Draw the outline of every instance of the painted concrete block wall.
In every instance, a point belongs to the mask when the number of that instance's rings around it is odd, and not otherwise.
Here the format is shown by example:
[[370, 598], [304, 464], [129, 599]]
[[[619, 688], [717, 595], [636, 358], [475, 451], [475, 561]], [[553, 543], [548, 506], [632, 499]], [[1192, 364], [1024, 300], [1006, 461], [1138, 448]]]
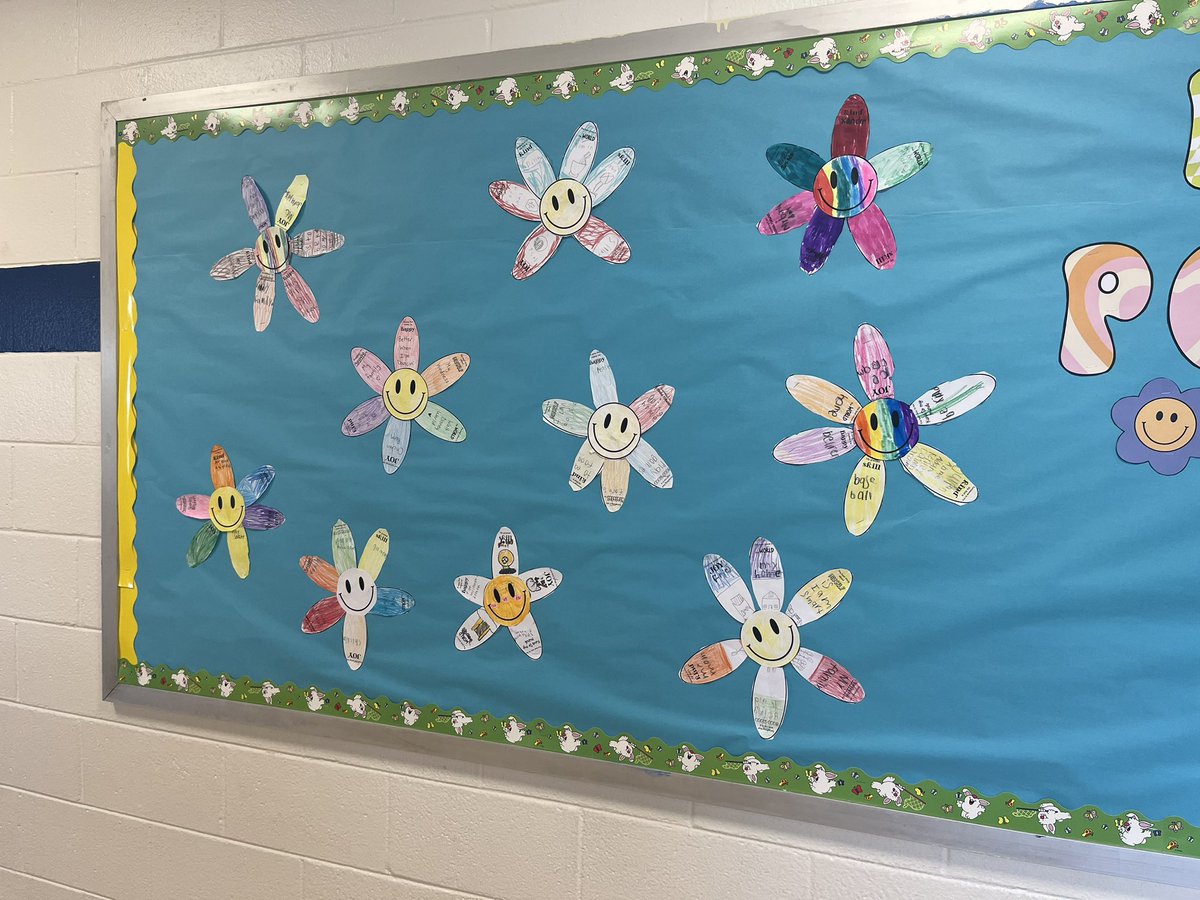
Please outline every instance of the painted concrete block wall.
[[[489, 756], [431, 744], [365, 728], [306, 734], [282, 716], [266, 725], [225, 708], [113, 705], [99, 699], [100, 376], [98, 354], [0, 354], [0, 897], [39, 900], [149, 897], [278, 900], [487, 897], [584, 898], [891, 897], [1166, 897], [1198, 894], [889, 838], [873, 837], [695, 801], [658, 779], [615, 785], [523, 771], [512, 753]], [[101, 100], [596, 37], [819, 4], [778, 0], [625, 0], [545, 2], [522, 0], [366, 0], [318, 3], [291, 0], [0, 0], [0, 266], [93, 259], [100, 255], [99, 105]], [[958, 12], [962, 3], [930, 4], [930, 14]]]

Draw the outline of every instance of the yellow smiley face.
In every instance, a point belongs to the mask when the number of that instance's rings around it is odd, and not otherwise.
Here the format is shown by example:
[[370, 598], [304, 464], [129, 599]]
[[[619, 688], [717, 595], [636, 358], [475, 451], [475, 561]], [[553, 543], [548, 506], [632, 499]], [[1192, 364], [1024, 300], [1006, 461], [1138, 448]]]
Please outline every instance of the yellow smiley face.
[[1196, 415], [1188, 405], [1176, 398], [1157, 398], [1144, 405], [1136, 416], [1136, 434], [1140, 441], [1150, 449], [1161, 452], [1168, 452], [1180, 449], [1194, 437], [1197, 425]]
[[210, 497], [210, 506], [209, 513], [211, 521], [220, 532], [232, 532], [242, 525], [245, 515], [245, 503], [243, 497], [236, 489], [229, 487], [223, 487], [215, 490]]
[[592, 199], [589, 190], [581, 183], [572, 179], [560, 179], [549, 186], [541, 199], [540, 214], [543, 225], [551, 232], [557, 235], [565, 236], [573, 234], [581, 229], [591, 215]]
[[402, 368], [389, 375], [385, 383], [382, 396], [386, 408], [393, 417], [402, 420], [413, 420], [424, 412], [428, 404], [429, 395], [427, 382], [420, 373], [412, 369]]
[[640, 440], [642, 431], [639, 420], [631, 408], [619, 403], [610, 403], [602, 406], [591, 415], [587, 433], [588, 440], [593, 449], [603, 457], [610, 459], [621, 459], [633, 452]]
[[290, 252], [287, 233], [281, 228], [277, 226], [269, 226], [260, 236], [255, 243], [255, 254], [261, 268], [271, 271], [277, 271], [287, 264], [290, 256]]
[[530, 596], [528, 588], [521, 578], [510, 575], [502, 575], [492, 579], [484, 588], [484, 608], [494, 621], [503, 626], [513, 626], [518, 624], [529, 614]]
[[764, 610], [753, 613], [743, 625], [740, 637], [742, 645], [748, 656], [760, 665], [773, 668], [785, 666], [795, 658], [801, 646], [798, 626], [791, 617], [781, 612]]
[[497, 553], [497, 561], [501, 569], [511, 569], [514, 563], [514, 555], [511, 550], [504, 548]]

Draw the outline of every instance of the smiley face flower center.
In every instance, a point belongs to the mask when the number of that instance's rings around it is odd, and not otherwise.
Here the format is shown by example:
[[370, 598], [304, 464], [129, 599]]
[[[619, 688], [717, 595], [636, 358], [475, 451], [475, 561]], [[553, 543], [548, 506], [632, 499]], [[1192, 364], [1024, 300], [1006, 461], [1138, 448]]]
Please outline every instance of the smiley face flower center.
[[877, 192], [878, 176], [870, 162], [862, 157], [848, 155], [837, 157], [825, 164], [816, 177], [813, 189], [816, 204], [821, 211], [836, 218], [850, 218], [863, 212], [873, 203]]
[[591, 216], [592, 200], [590, 191], [580, 182], [573, 179], [564, 178], [556, 181], [549, 186], [541, 198], [540, 215], [542, 223], [551, 233], [562, 236], [569, 236], [579, 231]]
[[593, 450], [603, 457], [609, 459], [622, 459], [631, 454], [640, 441], [642, 429], [638, 418], [631, 408], [619, 403], [610, 403], [602, 406], [593, 413], [589, 421], [587, 432], [587, 439]]
[[513, 575], [500, 575], [487, 583], [484, 590], [484, 607], [490, 617], [500, 625], [513, 626], [524, 620], [529, 613], [530, 605], [530, 595], [528, 587], [522, 579]]
[[915, 446], [919, 438], [919, 428], [916, 418], [908, 404], [889, 398], [874, 401], [863, 407], [856, 417], [854, 427], [854, 439], [860, 450], [868, 457], [878, 460], [894, 460], [902, 458]]
[[1136, 436], [1149, 449], [1160, 452], [1169, 452], [1182, 448], [1195, 436], [1197, 423], [1196, 413], [1185, 403], [1177, 398], [1156, 398], [1143, 406], [1136, 415]]
[[783, 612], [761, 610], [748, 617], [742, 628], [740, 636], [741, 643], [748, 656], [760, 665], [772, 668], [784, 667], [794, 659], [801, 647], [799, 629], [794, 620]]
[[290, 252], [287, 233], [281, 228], [277, 226], [270, 226], [261, 234], [255, 243], [255, 254], [260, 267], [269, 271], [277, 271], [287, 264], [290, 258]]
[[374, 577], [368, 572], [359, 568], [350, 568], [340, 574], [338, 580], [337, 599], [343, 610], [350, 614], [364, 615], [373, 609], [377, 601], [377, 589]]
[[242, 496], [234, 487], [223, 487], [215, 490], [210, 497], [209, 512], [210, 521], [221, 532], [232, 532], [241, 526], [244, 520], [246, 505]]
[[415, 419], [423, 413], [428, 405], [429, 393], [427, 382], [419, 372], [410, 368], [401, 368], [389, 375], [385, 382], [382, 395], [385, 407], [393, 417], [405, 421]]

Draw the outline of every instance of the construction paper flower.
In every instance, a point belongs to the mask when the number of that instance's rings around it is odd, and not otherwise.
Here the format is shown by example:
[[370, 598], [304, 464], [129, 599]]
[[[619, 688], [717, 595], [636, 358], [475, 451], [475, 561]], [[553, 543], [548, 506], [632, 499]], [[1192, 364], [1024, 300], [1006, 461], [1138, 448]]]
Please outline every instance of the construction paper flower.
[[519, 218], [540, 223], [521, 245], [512, 273], [515, 279], [524, 280], [539, 270], [554, 253], [563, 237], [571, 236], [595, 255], [611, 263], [625, 263], [630, 257], [630, 248], [618, 232], [593, 214], [593, 210], [616, 190], [634, 164], [635, 154], [632, 148], [620, 148], [608, 156], [593, 170], [592, 165], [598, 144], [598, 129], [595, 123], [585, 122], [576, 131], [565, 153], [558, 179], [541, 147], [525, 136], [516, 140], [516, 160], [525, 184], [508, 181], [494, 181], [489, 188], [492, 197], [501, 208]]
[[705, 577], [717, 601], [742, 626], [739, 637], [710, 644], [693, 655], [682, 667], [678, 676], [688, 684], [704, 684], [727, 676], [749, 658], [759, 665], [753, 689], [752, 714], [758, 734], [765, 739], [773, 738], [784, 720], [787, 702], [787, 684], [783, 669], [790, 664], [804, 679], [828, 695], [845, 702], [858, 703], [866, 697], [863, 687], [843, 666], [822, 654], [801, 646], [800, 629], [830, 612], [848, 592], [853, 577], [847, 569], [835, 569], [822, 573], [799, 589], [781, 613], [785, 583], [779, 552], [770, 541], [759, 536], [750, 550], [751, 583], [757, 608], [739, 572], [720, 556], [711, 554], [703, 559]]
[[626, 500], [631, 465], [655, 488], [671, 488], [674, 477], [668, 465], [644, 439], [644, 434], [663, 417], [673, 401], [674, 387], [663, 384], [646, 391], [629, 406], [618, 403], [615, 379], [607, 359], [599, 350], [590, 353], [590, 381], [595, 409], [573, 401], [553, 399], [543, 402], [543, 419], [550, 425], [568, 434], [585, 439], [575, 459], [569, 480], [572, 490], [581, 491], [601, 472], [602, 499], [610, 512], [618, 511]]
[[807, 465], [835, 458], [857, 448], [864, 454], [852, 473], [843, 511], [848, 530], [857, 537], [871, 528], [882, 503], [885, 484], [884, 461], [899, 460], [904, 469], [934, 495], [960, 506], [975, 500], [979, 491], [950, 458], [918, 440], [920, 427], [940, 425], [981, 405], [995, 389], [995, 379], [987, 373], [976, 373], [939, 384], [909, 404], [895, 399], [893, 385], [894, 364], [887, 343], [875, 327], [866, 323], [859, 328], [854, 341], [854, 359], [868, 402], [864, 407], [846, 390], [815, 376], [793, 375], [787, 379], [787, 390], [802, 406], [841, 426], [811, 429], [784, 439], [773, 449], [776, 460], [793, 465]]
[[319, 318], [319, 308], [311, 289], [291, 263], [291, 256], [310, 257], [319, 256], [340, 249], [346, 239], [340, 234], [321, 229], [311, 229], [289, 238], [288, 231], [295, 222], [305, 201], [309, 184], [307, 175], [296, 175], [277, 208], [274, 225], [270, 224], [265, 201], [257, 185], [249, 175], [242, 179], [242, 195], [251, 220], [260, 233], [252, 248], [244, 248], [222, 257], [211, 269], [210, 276], [218, 280], [234, 280], [256, 263], [261, 271], [256, 284], [253, 313], [255, 331], [263, 332], [271, 321], [276, 288], [276, 273], [281, 276], [288, 299], [304, 319], [315, 323]]
[[197, 567], [210, 556], [222, 533], [226, 534], [230, 558], [234, 570], [240, 578], [247, 578], [250, 568], [247, 530], [263, 531], [277, 528], [286, 518], [277, 510], [257, 502], [267, 490], [274, 478], [275, 471], [269, 464], [256, 469], [235, 485], [233, 469], [224, 447], [215, 444], [211, 452], [211, 477], [214, 490], [211, 494], [185, 494], [176, 499], [176, 508], [187, 518], [208, 520], [195, 534], [188, 548], [186, 559], [190, 567]]
[[429, 399], [452, 386], [466, 372], [471, 359], [466, 353], [456, 353], [440, 358], [419, 373], [419, 336], [416, 322], [410, 317], [404, 317], [397, 330], [394, 349], [394, 371], [369, 350], [356, 346], [351, 353], [351, 361], [363, 381], [379, 394], [360, 404], [346, 416], [341, 429], [344, 435], [355, 437], [372, 431], [387, 421], [383, 442], [383, 466], [386, 473], [393, 474], [402, 464], [408, 449], [413, 421], [435, 437], [454, 443], [466, 440], [466, 428], [457, 417]]
[[302, 632], [313, 634], [322, 632], [343, 621], [343, 649], [347, 664], [353, 670], [360, 669], [365, 659], [367, 644], [367, 614], [392, 618], [407, 612], [415, 605], [414, 597], [406, 591], [380, 586], [376, 583], [388, 554], [389, 534], [384, 528], [376, 530], [357, 560], [353, 535], [348, 525], [339, 519], [332, 528], [333, 565], [318, 556], [304, 556], [298, 561], [302, 570], [318, 587], [335, 593], [319, 601], [308, 610], [301, 625]]
[[1130, 464], [1149, 463], [1152, 469], [1160, 475], [1173, 476], [1182, 471], [1191, 458], [1200, 457], [1200, 440], [1197, 436], [1197, 423], [1200, 418], [1200, 387], [1181, 391], [1175, 382], [1166, 378], [1157, 378], [1147, 383], [1138, 395], [1121, 398], [1111, 409], [1112, 420], [1122, 432], [1117, 441], [1116, 451], [1119, 458]]
[[875, 203], [877, 195], [909, 179], [929, 163], [933, 148], [928, 142], [913, 142], [895, 146], [867, 160], [869, 117], [866, 101], [859, 95], [850, 95], [843, 104], [834, 123], [830, 161], [813, 150], [788, 143], [773, 144], [765, 151], [768, 162], [784, 178], [802, 191], [777, 205], [757, 225], [763, 235], [780, 234], [808, 225], [801, 245], [800, 267], [810, 275], [822, 268], [847, 221], [853, 238], [866, 260], [880, 270], [894, 267], [897, 251], [893, 232], [882, 210]]
[[501, 628], [507, 628], [519, 648], [531, 659], [541, 658], [542, 641], [531, 611], [531, 604], [551, 594], [562, 582], [562, 573], [552, 568], [534, 568], [519, 573], [519, 557], [515, 534], [505, 526], [497, 532], [493, 548], [492, 576], [462, 575], [455, 579], [455, 588], [465, 598], [481, 608], [471, 614], [457, 631], [454, 643], [458, 650], [471, 650], [485, 642]]

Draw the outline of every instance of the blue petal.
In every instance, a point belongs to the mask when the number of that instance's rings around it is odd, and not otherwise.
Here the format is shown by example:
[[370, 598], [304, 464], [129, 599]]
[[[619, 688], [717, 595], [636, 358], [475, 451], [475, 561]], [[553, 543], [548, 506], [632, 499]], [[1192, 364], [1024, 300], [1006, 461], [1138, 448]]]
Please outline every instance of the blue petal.
[[377, 592], [377, 601], [375, 607], [371, 610], [371, 614], [388, 617], [396, 616], [407, 612], [415, 605], [415, 599], [407, 592], [396, 588], [378, 587]]

